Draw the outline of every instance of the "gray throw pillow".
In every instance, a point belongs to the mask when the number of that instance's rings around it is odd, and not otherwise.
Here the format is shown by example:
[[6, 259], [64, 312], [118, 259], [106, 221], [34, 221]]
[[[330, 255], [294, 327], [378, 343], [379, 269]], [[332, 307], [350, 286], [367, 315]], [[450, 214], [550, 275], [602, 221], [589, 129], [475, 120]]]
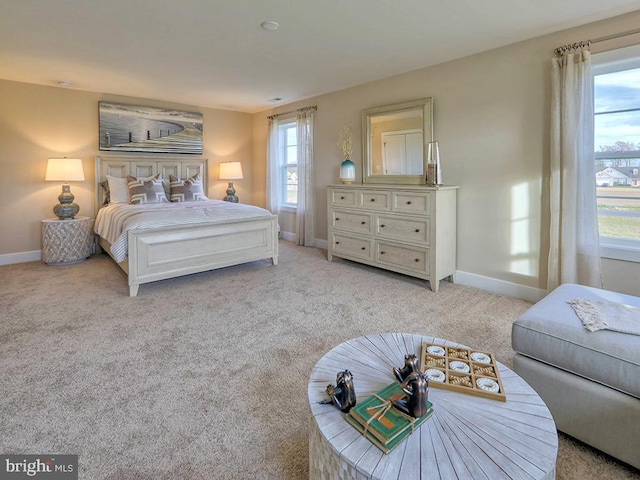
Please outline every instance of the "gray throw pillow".
[[172, 175], [169, 176], [170, 180], [170, 202], [184, 202], [208, 200], [203, 191], [203, 184], [199, 173], [189, 178], [183, 180]]
[[155, 175], [155, 176], [147, 178], [138, 178], [131, 176], [126, 176], [130, 197], [130, 204], [136, 204], [164, 203], [168, 202], [164, 191], [162, 179], [160, 179], [160, 174]]

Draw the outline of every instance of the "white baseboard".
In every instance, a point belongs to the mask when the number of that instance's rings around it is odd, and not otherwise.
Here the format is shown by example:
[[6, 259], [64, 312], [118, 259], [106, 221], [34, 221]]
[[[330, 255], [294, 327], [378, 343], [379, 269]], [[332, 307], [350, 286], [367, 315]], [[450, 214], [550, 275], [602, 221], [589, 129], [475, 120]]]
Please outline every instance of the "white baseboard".
[[[458, 284], [484, 290], [489, 292], [527, 300], [535, 303], [544, 297], [548, 293], [544, 290], [517, 284], [509, 282], [462, 271], [457, 271], [454, 275], [454, 282]], [[323, 249], [328, 249], [328, 240], [315, 239], [315, 247]]]
[[319, 239], [315, 239], [314, 243], [316, 247], [322, 249], [327, 250], [328, 248], [328, 241], [326, 240]]
[[284, 240], [289, 241], [296, 242], [297, 238], [297, 235], [291, 232], [281, 232], [281, 238]]
[[494, 293], [523, 299], [535, 303], [544, 297], [547, 292], [541, 289], [521, 285], [506, 281], [461, 271], [457, 271], [454, 275], [454, 282], [461, 285], [472, 287]]
[[4, 254], [0, 255], [0, 265], [6, 265], [36, 261], [40, 261], [42, 257], [41, 254], [41, 249], [36, 251], [22, 252], [10, 254]]

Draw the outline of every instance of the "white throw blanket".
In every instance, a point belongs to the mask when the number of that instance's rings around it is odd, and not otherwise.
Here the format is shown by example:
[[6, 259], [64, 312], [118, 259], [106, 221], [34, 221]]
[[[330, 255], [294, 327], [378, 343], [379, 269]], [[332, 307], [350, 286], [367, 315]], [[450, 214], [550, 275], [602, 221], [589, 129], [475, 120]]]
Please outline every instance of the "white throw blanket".
[[589, 332], [593, 332], [604, 329], [635, 335], [640, 335], [640, 308], [633, 306], [624, 304], [598, 301], [583, 299], [575, 299], [568, 302], [582, 322], [584, 326]]

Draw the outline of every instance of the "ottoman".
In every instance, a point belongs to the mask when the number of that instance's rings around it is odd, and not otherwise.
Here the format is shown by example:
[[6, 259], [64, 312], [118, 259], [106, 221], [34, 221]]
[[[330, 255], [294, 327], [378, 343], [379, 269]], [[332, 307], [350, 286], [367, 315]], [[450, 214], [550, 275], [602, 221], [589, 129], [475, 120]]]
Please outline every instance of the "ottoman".
[[514, 322], [512, 329], [512, 346], [516, 353], [513, 369], [533, 387], [546, 403], [554, 418], [558, 429], [620, 460], [640, 469], [640, 336], [607, 330], [588, 332], [567, 301], [582, 299], [625, 304], [640, 307], [640, 298], [599, 289], [572, 284], [563, 284], [534, 305]]

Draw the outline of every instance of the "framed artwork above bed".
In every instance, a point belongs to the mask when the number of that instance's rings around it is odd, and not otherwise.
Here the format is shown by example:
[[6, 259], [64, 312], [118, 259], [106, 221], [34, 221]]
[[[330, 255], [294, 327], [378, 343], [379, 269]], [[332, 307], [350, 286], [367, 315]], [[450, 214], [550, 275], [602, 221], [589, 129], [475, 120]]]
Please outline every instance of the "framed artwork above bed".
[[99, 150], [104, 151], [111, 151], [153, 153], [203, 154], [202, 142], [203, 118], [201, 113], [112, 103], [108, 102], [99, 102]]

